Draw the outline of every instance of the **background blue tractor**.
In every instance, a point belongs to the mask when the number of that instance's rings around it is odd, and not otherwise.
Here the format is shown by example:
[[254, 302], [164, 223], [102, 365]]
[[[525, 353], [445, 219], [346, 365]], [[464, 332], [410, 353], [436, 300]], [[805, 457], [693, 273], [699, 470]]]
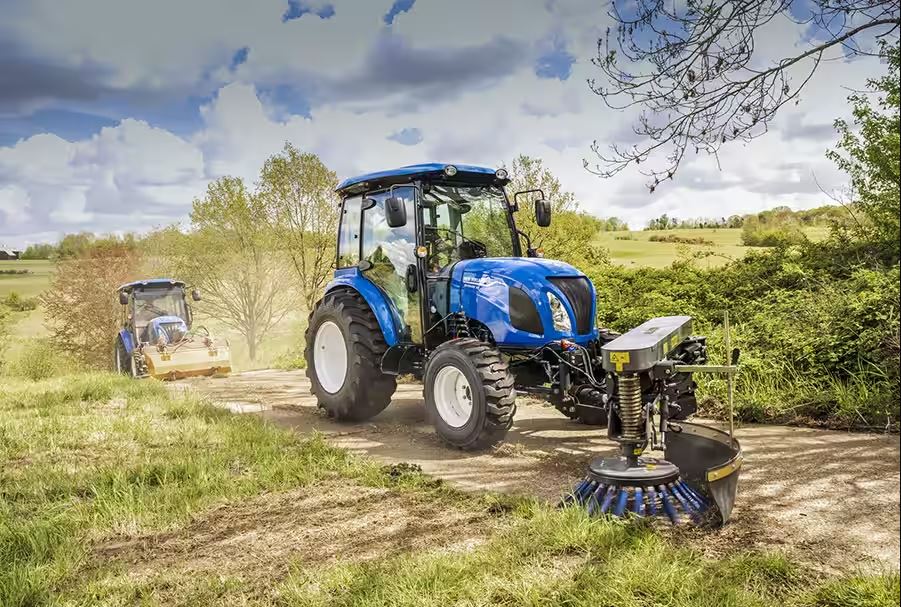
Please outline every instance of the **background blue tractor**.
[[[114, 366], [118, 372], [135, 377], [153, 377], [161, 379], [177, 379], [194, 376], [224, 374], [231, 371], [230, 353], [227, 341], [213, 338], [204, 327], [194, 327], [192, 308], [187, 301], [185, 282], [171, 279], [158, 278], [132, 282], [119, 287], [118, 295], [121, 306], [120, 330], [114, 342]], [[200, 292], [192, 289], [191, 296], [194, 301], [201, 301]]]
[[[532, 196], [537, 226], [551, 225], [551, 205], [539, 189], [506, 196], [507, 172], [474, 166], [423, 164], [349, 178], [337, 186], [342, 202], [335, 274], [310, 316], [306, 337], [307, 374], [320, 407], [337, 420], [365, 420], [389, 405], [399, 374], [412, 374], [423, 381], [427, 414], [441, 439], [461, 449], [482, 449], [500, 442], [514, 421], [516, 391], [543, 396], [569, 417], [606, 427], [610, 438], [621, 443], [623, 456], [607, 462], [599, 477], [605, 479], [604, 491], [638, 477], [672, 484], [682, 482], [673, 463], [639, 458], [647, 447], [665, 448], [665, 434], [696, 410], [692, 372], [706, 361], [706, 339], [692, 336], [690, 317], [655, 318], [623, 336], [597, 329], [595, 288], [584, 274], [566, 262], [544, 259], [514, 222], [519, 198]], [[705, 432], [683, 432], [703, 438], [671, 441], [682, 446], [672, 456], [701, 473], [708, 470], [712, 452], [717, 465], [738, 459], [737, 442]], [[628, 504], [648, 501], [643, 492], [638, 500], [631, 492]], [[729, 445], [720, 450], [709, 442]], [[593, 484], [592, 495], [602, 486]]]

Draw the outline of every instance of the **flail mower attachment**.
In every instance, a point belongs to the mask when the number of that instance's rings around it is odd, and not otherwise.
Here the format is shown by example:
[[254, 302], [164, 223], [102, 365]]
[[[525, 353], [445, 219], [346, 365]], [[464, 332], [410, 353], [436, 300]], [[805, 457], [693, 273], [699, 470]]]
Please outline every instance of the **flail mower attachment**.
[[[741, 448], [732, 431], [732, 380], [737, 368], [737, 351], [732, 354], [732, 364], [727, 366], [687, 365], [669, 357], [691, 338], [691, 317], [678, 316], [652, 319], [602, 346], [603, 369], [615, 378], [610, 410], [607, 436], [620, 444], [620, 456], [597, 458], [591, 462], [585, 475], [562, 504], [579, 504], [591, 514], [619, 516], [664, 516], [674, 524], [685, 522], [706, 526], [721, 526], [729, 519], [735, 499], [742, 460]], [[730, 432], [684, 421], [675, 403], [676, 394], [666, 388], [677, 375], [695, 372], [714, 372], [727, 374], [730, 417]], [[652, 457], [644, 453], [648, 447], [663, 452], [664, 458]], [[728, 352], [728, 316], [726, 328]]]

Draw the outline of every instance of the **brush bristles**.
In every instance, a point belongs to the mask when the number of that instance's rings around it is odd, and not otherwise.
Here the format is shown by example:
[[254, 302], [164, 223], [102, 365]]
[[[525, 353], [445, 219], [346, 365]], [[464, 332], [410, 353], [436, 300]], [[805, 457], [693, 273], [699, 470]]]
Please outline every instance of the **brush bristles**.
[[585, 508], [590, 515], [610, 515], [620, 517], [631, 513], [638, 516], [665, 516], [674, 524], [679, 523], [679, 513], [683, 512], [695, 522], [700, 523], [710, 506], [709, 502], [680, 478], [665, 484], [642, 486], [636, 486], [608, 484], [586, 477], [577, 485], [572, 493], [565, 498], [562, 505], [578, 504]]

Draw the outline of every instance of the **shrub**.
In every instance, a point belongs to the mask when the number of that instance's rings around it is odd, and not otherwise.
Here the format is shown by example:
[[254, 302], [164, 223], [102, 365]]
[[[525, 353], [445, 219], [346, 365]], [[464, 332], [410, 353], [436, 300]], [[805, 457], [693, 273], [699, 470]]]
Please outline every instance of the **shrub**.
[[108, 368], [111, 364], [111, 354], [121, 309], [116, 296], [117, 287], [138, 277], [140, 269], [140, 259], [132, 245], [111, 243], [91, 245], [78, 259], [59, 260], [50, 288], [39, 297], [45, 311], [52, 342], [59, 350], [75, 357], [93, 368]]
[[745, 221], [741, 234], [742, 243], [746, 246], [771, 247], [783, 247], [801, 244], [808, 240], [800, 226], [795, 221], [788, 221], [780, 223], [767, 223], [761, 222], [752, 217]]
[[39, 340], [35, 339], [28, 342], [9, 363], [9, 374], [33, 381], [44, 380], [66, 372], [68, 367], [65, 357], [46, 340]]
[[30, 311], [36, 309], [37, 305], [37, 299], [23, 297], [14, 291], [7, 295], [7, 297], [2, 300], [2, 303], [11, 310], [18, 312]]
[[673, 234], [669, 234], [663, 235], [655, 234], [650, 236], [648, 240], [651, 242], [658, 242], [684, 244], [695, 245], [702, 245], [715, 246], [714, 242], [708, 239], [701, 237], [685, 237]]
[[[685, 313], [695, 318], [695, 331], [709, 335], [713, 361], [726, 360], [722, 350], [721, 311], [729, 309], [734, 323], [734, 344], [742, 349], [742, 370], [737, 379], [736, 405], [742, 418], [752, 421], [810, 421], [843, 427], [896, 425], [899, 421], [899, 267], [866, 267], [855, 261], [854, 249], [827, 242], [756, 253], [718, 269], [698, 269], [689, 262], [679, 262], [666, 269], [641, 268], [633, 270], [611, 265], [589, 270], [598, 292], [599, 325], [626, 331], [652, 317]], [[721, 399], [725, 393], [725, 382], [721, 378], [699, 377], [705, 393]], [[719, 402], [708, 402], [708, 413], [723, 413]]]
[[273, 363], [274, 367], [281, 370], [287, 370], [302, 369], [306, 368], [307, 364], [302, 350], [290, 350], [277, 357]]

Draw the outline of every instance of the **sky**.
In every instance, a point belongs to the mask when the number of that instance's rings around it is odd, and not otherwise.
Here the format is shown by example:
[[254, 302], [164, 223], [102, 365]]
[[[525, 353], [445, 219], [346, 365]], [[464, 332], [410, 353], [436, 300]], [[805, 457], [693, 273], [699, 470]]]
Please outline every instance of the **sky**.
[[[0, 0], [0, 245], [18, 248], [73, 232], [121, 233], [186, 221], [192, 202], [212, 179], [231, 174], [255, 183], [264, 160], [290, 141], [300, 149], [317, 153], [341, 178], [423, 161], [502, 166], [520, 153], [540, 157], [589, 213], [625, 218], [634, 228], [663, 213], [682, 217], [723, 216], [780, 206], [808, 208], [829, 202], [821, 190], [839, 189], [848, 181], [823, 155], [836, 141], [832, 121], [849, 114], [847, 95], [884, 70], [877, 59], [836, 57], [821, 67], [796, 106], [787, 106], [762, 139], [727, 146], [718, 159], [690, 155], [676, 179], [649, 194], [644, 177], [631, 170], [606, 181], [583, 169], [583, 160], [593, 161], [592, 141], [605, 145], [629, 137], [635, 114], [608, 110], [586, 83], [599, 75], [590, 62], [609, 23], [605, 2], [594, 0], [241, 0], [79, 0]], [[791, 53], [811, 33], [785, 19], [771, 24], [757, 42], [759, 60]]]

